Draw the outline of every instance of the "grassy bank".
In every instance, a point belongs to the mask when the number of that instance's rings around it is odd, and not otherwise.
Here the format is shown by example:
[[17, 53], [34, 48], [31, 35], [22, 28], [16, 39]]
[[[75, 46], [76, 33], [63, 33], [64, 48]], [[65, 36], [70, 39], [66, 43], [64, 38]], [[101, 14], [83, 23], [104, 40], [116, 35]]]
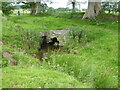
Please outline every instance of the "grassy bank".
[[[37, 87], [54, 88], [58, 87], [63, 88], [69, 88], [73, 87], [78, 88], [88, 88], [86, 87], [95, 88], [117, 88], [118, 86], [118, 50], [118, 23], [117, 16], [113, 15], [106, 14], [98, 17], [96, 20], [82, 20], [81, 18], [83, 14], [74, 15], [68, 14], [58, 14], [60, 15], [56, 15], [50, 16], [51, 15], [39, 16], [31, 16], [27, 15], [21, 16], [17, 16], [3, 17], [3, 51], [9, 51], [14, 59], [18, 61], [18, 65], [16, 66], [11, 66], [10, 61], [4, 58], [3, 59], [4, 64], [3, 71], [3, 87], [31, 87], [29, 88]], [[67, 28], [71, 28], [72, 30], [79, 31], [83, 31], [83, 37], [81, 42], [79, 43], [78, 44], [77, 39], [69, 39], [66, 43], [64, 47], [68, 48], [69, 53], [63, 52], [65, 51], [60, 52], [56, 52], [54, 51], [49, 54], [48, 57], [43, 57], [45, 61], [41, 62], [30, 55], [30, 54], [34, 54], [38, 52], [37, 49], [39, 46], [39, 32], [43, 32], [53, 30], [64, 29]], [[78, 51], [75, 54], [74, 51]], [[27, 46], [30, 45], [32, 46]]]

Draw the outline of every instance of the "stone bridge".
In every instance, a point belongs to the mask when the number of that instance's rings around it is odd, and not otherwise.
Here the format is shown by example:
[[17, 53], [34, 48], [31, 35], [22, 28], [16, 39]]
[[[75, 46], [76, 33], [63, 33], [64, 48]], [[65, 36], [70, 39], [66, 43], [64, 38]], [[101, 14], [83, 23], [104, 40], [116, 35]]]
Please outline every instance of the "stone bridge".
[[65, 29], [57, 30], [52, 30], [48, 32], [40, 32], [40, 35], [43, 36], [47, 36], [47, 40], [50, 41], [52, 37], [53, 38], [56, 37], [59, 42], [59, 45], [64, 45], [65, 41], [66, 41], [67, 35], [70, 30], [69, 28]]

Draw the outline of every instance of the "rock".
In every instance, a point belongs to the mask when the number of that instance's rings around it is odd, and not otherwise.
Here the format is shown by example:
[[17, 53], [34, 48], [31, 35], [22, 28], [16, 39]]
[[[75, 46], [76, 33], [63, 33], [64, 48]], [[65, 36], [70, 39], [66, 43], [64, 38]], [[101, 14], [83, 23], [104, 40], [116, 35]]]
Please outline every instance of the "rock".
[[13, 47], [17, 47], [17, 45], [15, 44], [13, 45], [11, 46]]
[[12, 57], [11, 53], [7, 51], [3, 51], [3, 57], [8, 59], [9, 61], [10, 59], [10, 63], [15, 66], [17, 65], [17, 60], [16, 60], [13, 58]]
[[3, 44], [2, 40], [1, 42], [0, 40], [0, 46], [4, 45]]
[[75, 51], [74, 49], [73, 54], [78, 54], [79, 53], [76, 49]]

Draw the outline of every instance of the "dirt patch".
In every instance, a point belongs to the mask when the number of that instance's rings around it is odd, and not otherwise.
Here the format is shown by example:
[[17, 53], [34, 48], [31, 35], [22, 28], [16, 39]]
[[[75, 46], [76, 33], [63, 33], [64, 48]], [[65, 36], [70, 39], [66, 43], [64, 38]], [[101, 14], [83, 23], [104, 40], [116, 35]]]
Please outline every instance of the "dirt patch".
[[20, 87], [24, 87], [21, 85], [13, 84], [12, 87], [15, 88]]
[[17, 65], [17, 60], [16, 60], [13, 58], [12, 57], [11, 53], [7, 51], [3, 51], [3, 57], [8, 59], [9, 61], [10, 59], [10, 63], [15, 66]]
[[4, 45], [3, 44], [1, 40], [0, 41], [0, 46]]

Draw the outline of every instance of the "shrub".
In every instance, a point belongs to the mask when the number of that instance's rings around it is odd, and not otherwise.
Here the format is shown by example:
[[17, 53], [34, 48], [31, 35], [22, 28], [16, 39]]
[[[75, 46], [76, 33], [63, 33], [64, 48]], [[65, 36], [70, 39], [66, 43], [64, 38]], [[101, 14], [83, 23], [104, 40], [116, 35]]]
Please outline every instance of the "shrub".
[[13, 10], [16, 8], [14, 6], [10, 6], [11, 3], [9, 2], [2, 2], [2, 10], [3, 14], [8, 15], [12, 13], [12, 9]]
[[7, 67], [9, 64], [9, 60], [5, 58], [2, 58], [2, 67]]

